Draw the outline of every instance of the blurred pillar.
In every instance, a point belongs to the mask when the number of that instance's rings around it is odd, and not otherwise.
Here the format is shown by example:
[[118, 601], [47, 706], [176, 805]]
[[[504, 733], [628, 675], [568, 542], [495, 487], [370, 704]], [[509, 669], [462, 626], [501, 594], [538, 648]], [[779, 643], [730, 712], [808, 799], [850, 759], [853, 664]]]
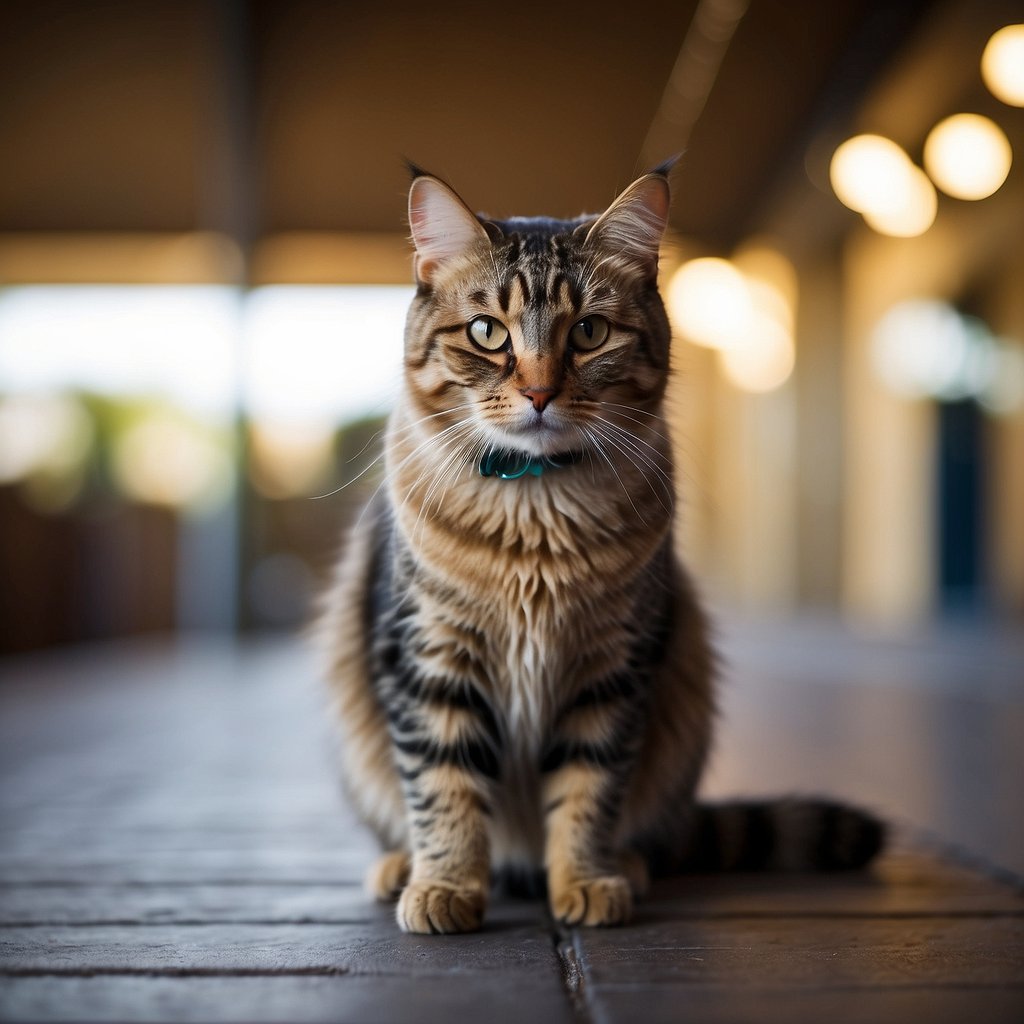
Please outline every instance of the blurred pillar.
[[[205, 108], [203, 162], [198, 169], [198, 220], [202, 226], [230, 237], [241, 257], [236, 266], [234, 283], [239, 287], [239, 325], [243, 320], [242, 302], [250, 280], [251, 253], [257, 235], [255, 127], [254, 102], [254, 56], [248, 4], [241, 0], [217, 0], [206, 7], [204, 76], [208, 101]], [[240, 329], [235, 339], [235, 377], [239, 388], [231, 414], [234, 425], [234, 474], [228, 503], [214, 513], [182, 519], [178, 543], [177, 624], [182, 629], [234, 630], [244, 623], [244, 576], [247, 560], [245, 546], [247, 512], [245, 470], [247, 458], [241, 388], [246, 356]]]
[[915, 295], [923, 275], [912, 269], [923, 265], [940, 266], [934, 246], [923, 239], [890, 239], [860, 228], [849, 236], [845, 257], [845, 290], [843, 298], [846, 343], [843, 363], [844, 469], [845, 518], [843, 524], [843, 607], [856, 618], [896, 628], [925, 618], [933, 608], [935, 585], [934, 489], [935, 412], [929, 402], [906, 400], [887, 391], [871, 364], [871, 334], [882, 315], [896, 302]]
[[[985, 532], [987, 542], [986, 563], [996, 608], [1004, 613], [1024, 618], [1024, 404], [992, 419], [989, 440], [990, 446], [988, 463], [991, 467], [988, 483], [987, 505], [991, 516]], [[995, 333], [1024, 352], [1024, 244], [1018, 236], [1009, 255], [997, 273], [990, 298], [990, 325]], [[1017, 384], [1024, 390], [1024, 380]]]
[[666, 405], [672, 439], [674, 443], [677, 499], [676, 534], [686, 564], [699, 579], [714, 575], [714, 539], [716, 512], [710, 489], [713, 457], [713, 412], [712, 393], [715, 375], [714, 356], [711, 350], [692, 345], [676, 337], [673, 341], [672, 371]]
[[766, 395], [741, 392], [718, 374], [715, 391], [715, 451], [713, 491], [718, 511], [715, 521], [717, 547], [722, 579], [727, 586], [726, 597], [738, 607], [770, 613], [790, 610], [796, 599], [796, 505], [795, 458], [796, 397], [793, 380]]
[[797, 414], [796, 447], [797, 481], [796, 513], [798, 541], [796, 549], [797, 592], [800, 605], [834, 608], [839, 604], [843, 506], [842, 261], [841, 246], [835, 241], [796, 268], [801, 284], [796, 321], [798, 358], [795, 369]]

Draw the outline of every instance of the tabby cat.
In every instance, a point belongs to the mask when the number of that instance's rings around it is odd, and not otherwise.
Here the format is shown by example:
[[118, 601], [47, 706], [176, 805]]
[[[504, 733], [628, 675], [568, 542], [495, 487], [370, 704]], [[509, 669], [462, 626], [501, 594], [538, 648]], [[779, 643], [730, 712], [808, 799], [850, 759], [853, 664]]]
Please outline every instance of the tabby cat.
[[668, 167], [640, 176], [599, 217], [495, 219], [474, 215], [448, 184], [415, 169], [408, 202], [418, 286], [405, 329], [404, 390], [386, 431], [386, 488], [355, 527], [320, 623], [341, 723], [344, 778], [351, 799], [386, 851], [367, 879], [378, 899], [397, 899], [397, 921], [406, 932], [462, 932], [480, 927], [494, 871], [542, 877], [553, 916], [564, 924], [613, 925], [626, 920], [650, 873], [690, 867], [857, 867], [867, 862], [881, 846], [882, 827], [865, 813], [821, 800], [702, 807], [693, 797], [709, 744], [715, 700], [714, 662], [705, 618], [673, 546], [672, 455], [662, 408], [669, 371], [670, 330], [657, 287], [658, 251], [669, 210]]

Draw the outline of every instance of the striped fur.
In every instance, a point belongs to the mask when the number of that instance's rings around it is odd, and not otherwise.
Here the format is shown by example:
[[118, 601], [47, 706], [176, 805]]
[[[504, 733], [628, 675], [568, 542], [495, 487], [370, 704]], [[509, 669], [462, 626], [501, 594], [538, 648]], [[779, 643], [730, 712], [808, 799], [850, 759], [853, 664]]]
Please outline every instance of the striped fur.
[[[419, 287], [407, 321], [403, 394], [386, 435], [386, 492], [375, 501], [353, 534], [320, 623], [343, 735], [344, 776], [351, 799], [386, 851], [368, 880], [376, 896], [396, 899], [400, 927], [413, 932], [466, 931], [480, 926], [493, 873], [531, 878], [541, 872], [553, 914], [567, 924], [611, 925], [625, 920], [650, 871], [699, 866], [853, 866], [863, 863], [880, 844], [874, 821], [835, 804], [784, 804], [709, 810], [693, 802], [710, 738], [714, 704], [714, 667], [705, 618], [672, 544], [674, 472], [662, 407], [668, 372], [669, 327], [656, 285], [657, 251], [669, 206], [666, 174], [656, 171], [637, 180], [600, 218], [479, 220], [442, 181], [422, 174], [414, 180], [409, 201]], [[509, 482], [477, 473], [479, 459], [494, 448], [540, 457], [573, 452], [571, 464]], [[491, 352], [472, 341], [466, 326], [483, 315], [510, 332], [504, 348]], [[607, 338], [591, 352], [578, 324], [587, 316], [608, 323]]]

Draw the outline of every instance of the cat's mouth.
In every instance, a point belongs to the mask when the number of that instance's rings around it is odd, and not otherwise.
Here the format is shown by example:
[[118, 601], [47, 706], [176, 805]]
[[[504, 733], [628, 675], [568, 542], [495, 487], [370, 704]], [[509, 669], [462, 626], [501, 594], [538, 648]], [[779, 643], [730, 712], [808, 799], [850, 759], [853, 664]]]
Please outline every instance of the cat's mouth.
[[556, 455], [580, 447], [580, 438], [579, 431], [553, 417], [544, 416], [526, 424], [520, 423], [499, 427], [494, 431], [496, 443], [503, 447], [539, 457]]

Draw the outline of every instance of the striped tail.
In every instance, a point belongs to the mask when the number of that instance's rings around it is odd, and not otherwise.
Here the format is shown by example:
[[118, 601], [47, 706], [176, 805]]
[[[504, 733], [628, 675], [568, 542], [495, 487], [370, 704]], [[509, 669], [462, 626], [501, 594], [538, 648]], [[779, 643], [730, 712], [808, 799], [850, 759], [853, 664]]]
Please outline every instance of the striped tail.
[[680, 862], [677, 858], [670, 871], [774, 870], [778, 871], [845, 870], [863, 868], [878, 854], [884, 845], [886, 829], [882, 822], [865, 811], [840, 803], [822, 799], [785, 798], [771, 801], [740, 801], [717, 804], [701, 804], [696, 807], [690, 839]]

